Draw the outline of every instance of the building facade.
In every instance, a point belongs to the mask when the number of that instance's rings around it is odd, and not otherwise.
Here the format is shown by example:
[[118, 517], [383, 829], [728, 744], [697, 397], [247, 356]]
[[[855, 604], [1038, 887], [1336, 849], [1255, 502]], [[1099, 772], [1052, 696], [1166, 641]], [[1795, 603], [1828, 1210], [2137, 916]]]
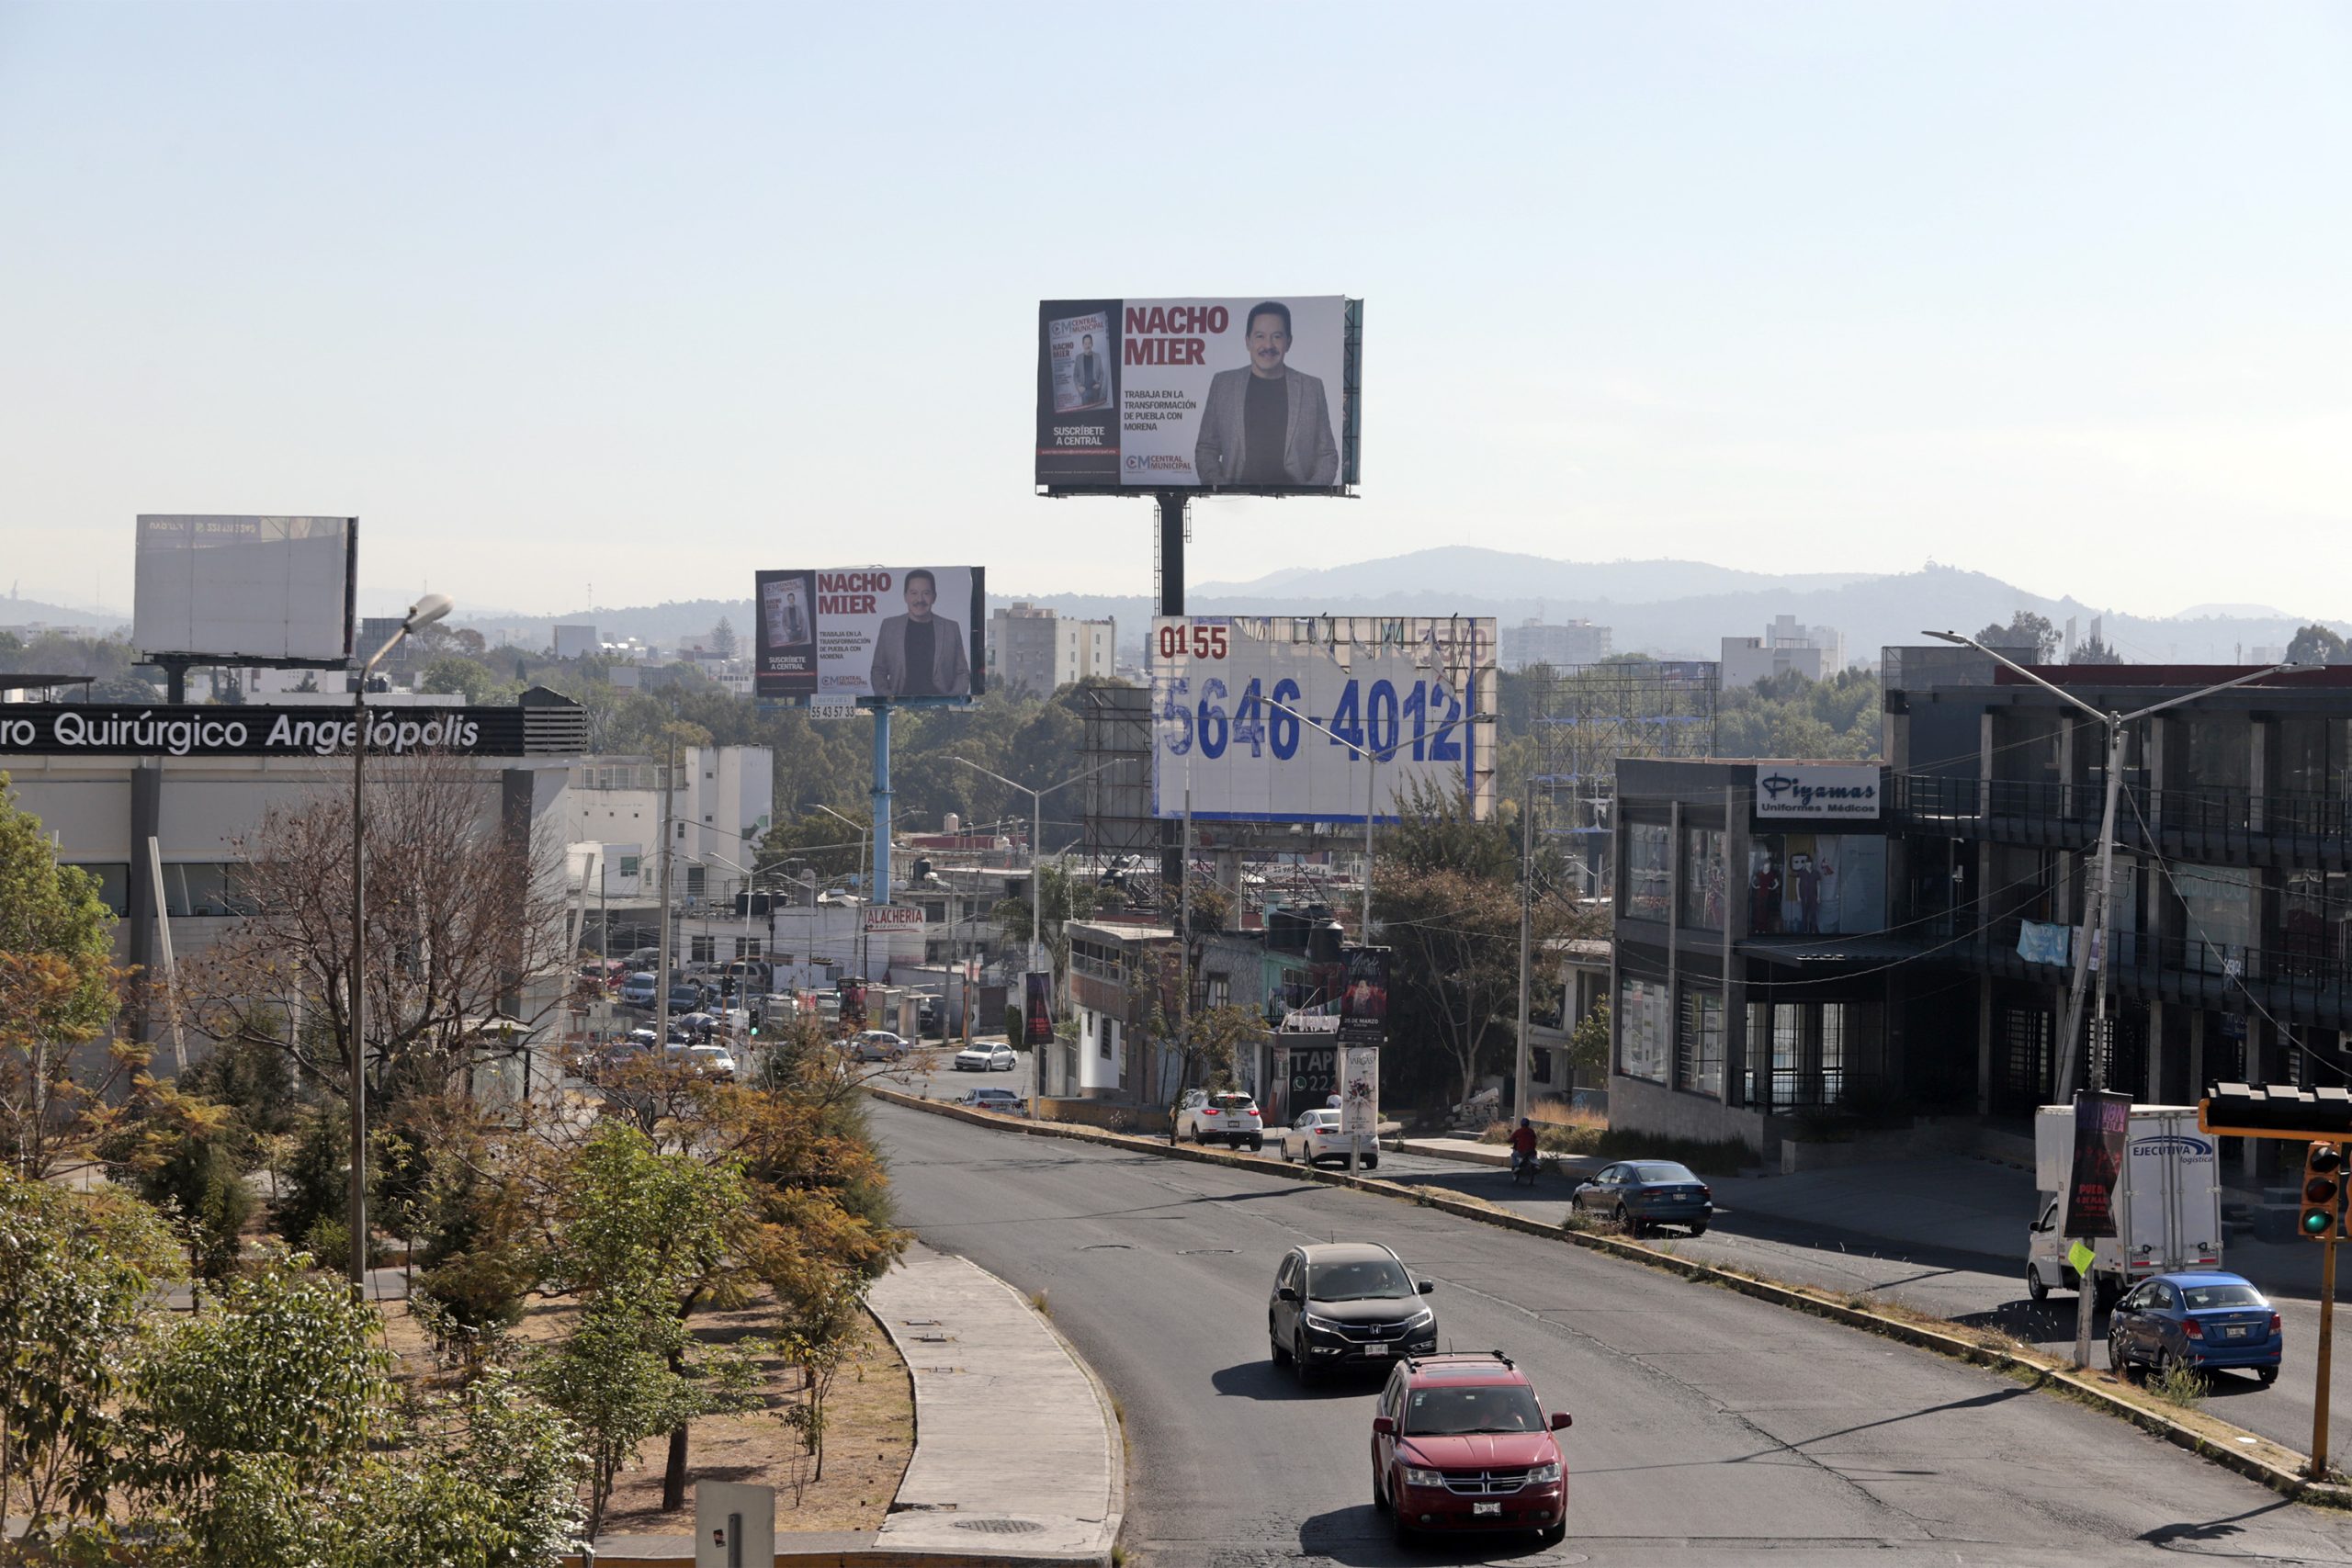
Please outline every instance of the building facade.
[[986, 642], [990, 683], [1041, 696], [1086, 678], [1112, 678], [1115, 673], [1115, 619], [1087, 620], [1059, 615], [1054, 611], [1022, 603], [992, 612]]
[[1754, 685], [1757, 682], [1793, 671], [1815, 682], [1843, 671], [1847, 665], [1844, 634], [1829, 626], [1805, 626], [1786, 614], [1777, 616], [1761, 637], [1724, 637], [1721, 643], [1721, 683], [1726, 689]]
[[1548, 625], [1532, 619], [1499, 632], [1498, 662], [1501, 668], [1517, 671], [1540, 663], [1557, 669], [1600, 662], [1613, 653], [1613, 629], [1581, 619], [1563, 625]]

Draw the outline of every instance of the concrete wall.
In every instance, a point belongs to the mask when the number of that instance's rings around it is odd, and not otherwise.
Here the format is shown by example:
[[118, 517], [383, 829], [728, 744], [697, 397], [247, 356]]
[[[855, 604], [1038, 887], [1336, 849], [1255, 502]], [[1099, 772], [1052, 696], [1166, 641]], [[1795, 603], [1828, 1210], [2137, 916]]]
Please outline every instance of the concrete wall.
[[1672, 1090], [1661, 1085], [1612, 1072], [1608, 1079], [1611, 1128], [1704, 1141], [1738, 1138], [1761, 1156], [1769, 1151], [1766, 1119], [1760, 1111], [1725, 1106], [1713, 1100]]

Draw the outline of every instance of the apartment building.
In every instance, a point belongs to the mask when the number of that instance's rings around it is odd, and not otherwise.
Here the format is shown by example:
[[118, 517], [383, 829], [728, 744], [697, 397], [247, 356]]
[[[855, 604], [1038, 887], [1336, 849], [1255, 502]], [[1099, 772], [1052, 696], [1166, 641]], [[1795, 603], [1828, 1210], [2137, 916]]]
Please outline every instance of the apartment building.
[[1060, 615], [1051, 610], [1021, 603], [994, 611], [988, 625], [987, 653], [990, 683], [1040, 696], [1088, 677], [1111, 678], [1115, 674], [1115, 619], [1086, 620]]

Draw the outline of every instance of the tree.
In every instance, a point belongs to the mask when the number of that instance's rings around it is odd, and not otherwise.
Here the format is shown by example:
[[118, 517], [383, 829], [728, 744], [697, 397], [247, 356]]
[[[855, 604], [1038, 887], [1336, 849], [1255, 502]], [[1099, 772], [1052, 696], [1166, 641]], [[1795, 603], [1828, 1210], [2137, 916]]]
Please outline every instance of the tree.
[[2028, 662], [2047, 663], [2058, 649], [2061, 638], [2059, 633], [2047, 617], [2021, 609], [2015, 612], [2009, 625], [1992, 624], [1978, 632], [1975, 640], [1985, 645], [2004, 649], [2028, 649], [2031, 650]]
[[662, 1155], [635, 1128], [608, 1122], [587, 1139], [567, 1170], [548, 1279], [557, 1288], [580, 1293], [582, 1311], [570, 1336], [536, 1363], [535, 1381], [541, 1393], [580, 1427], [592, 1462], [589, 1532], [598, 1530], [616, 1476], [644, 1439], [667, 1430], [679, 1495], [673, 1502], [666, 1476], [664, 1508], [682, 1507], [686, 1427], [698, 1416], [745, 1404], [750, 1370], [737, 1358], [693, 1355], [686, 1317], [723, 1273], [750, 1216], [739, 1163], [705, 1164], [689, 1154]]
[[477, 660], [459, 654], [448, 654], [432, 660], [418, 682], [420, 692], [440, 694], [462, 694], [469, 705], [487, 704], [501, 693], [501, 683], [495, 674]]
[[2300, 628], [2289, 644], [2285, 661], [2300, 664], [2336, 664], [2349, 661], [2346, 639], [2332, 628], [2321, 623], [2313, 623]]
[[45, 1538], [59, 1520], [102, 1519], [120, 1470], [120, 1431], [115, 1411], [142, 1344], [147, 1305], [158, 1285], [177, 1274], [175, 1242], [151, 1210], [119, 1191], [77, 1192], [51, 1183], [19, 1179], [0, 1168], [0, 1342], [7, 1350], [0, 1359], [0, 1517], [27, 1514], [32, 1538]]
[[[1462, 794], [1417, 787], [1401, 802], [1400, 821], [1379, 845], [1374, 872], [1374, 904], [1379, 939], [1391, 947], [1392, 1001], [1402, 1000], [1402, 1019], [1392, 1010], [1392, 1037], [1408, 1071], [1422, 1066], [1413, 1056], [1430, 1043], [1439, 1048], [1459, 1100], [1467, 1100], [1490, 1043], [1510, 1039], [1518, 1007], [1521, 849], [1509, 824], [1472, 819]], [[1555, 853], [1547, 848], [1538, 859], [1530, 917], [1535, 951], [1576, 924], [1573, 904], [1562, 893], [1566, 878]], [[1539, 1011], [1558, 981], [1537, 966], [1532, 977]]]
[[[527, 983], [560, 972], [569, 958], [556, 846], [502, 819], [498, 795], [458, 760], [431, 754], [374, 763], [363, 840], [368, 866], [364, 973], [368, 1005], [367, 1062], [370, 1098], [449, 1092], [483, 1047], [482, 1020], [502, 1016], [526, 1029], [562, 1001], [562, 990]], [[186, 1015], [213, 1039], [277, 1051], [332, 1099], [348, 1094], [351, 1055], [351, 811], [347, 791], [334, 790], [269, 813], [257, 831], [236, 845], [246, 914], [224, 931], [213, 947], [182, 961], [177, 995]]]
[[243, 1179], [246, 1164], [240, 1153], [251, 1144], [231, 1108], [141, 1076], [128, 1119], [108, 1142], [110, 1172], [163, 1213], [186, 1249], [189, 1273], [196, 1281], [218, 1282], [240, 1262], [242, 1227], [254, 1207], [254, 1195]]
[[711, 649], [723, 659], [734, 658], [737, 649], [737, 636], [729, 617], [722, 615], [714, 626], [709, 635]]
[[105, 1101], [145, 1059], [142, 1052], [125, 1044], [92, 1061], [83, 1050], [115, 1021], [120, 976], [111, 962], [114, 919], [100, 898], [96, 880], [74, 867], [61, 866], [36, 818], [17, 807], [5, 774], [0, 774], [0, 1155], [19, 1176], [48, 1177], [68, 1160], [85, 1155], [110, 1118]]
[[487, 650], [486, 637], [476, 628], [461, 626], [454, 629], [451, 634], [453, 642], [470, 659], [480, 660]]
[[2069, 659], [2071, 664], [2083, 666], [2120, 664], [2124, 661], [2121, 655], [2097, 636], [2092, 636], [2077, 645]]
[[1596, 1003], [1575, 1025], [1571, 1032], [1567, 1055], [1571, 1071], [1580, 1077], [1605, 1078], [1610, 1049], [1610, 1003], [1605, 999]]

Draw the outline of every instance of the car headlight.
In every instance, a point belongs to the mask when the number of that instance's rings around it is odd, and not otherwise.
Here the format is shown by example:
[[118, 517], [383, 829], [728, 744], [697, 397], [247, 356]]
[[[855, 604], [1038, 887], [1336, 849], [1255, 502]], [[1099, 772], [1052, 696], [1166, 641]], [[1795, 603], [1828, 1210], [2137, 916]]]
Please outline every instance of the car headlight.
[[1527, 1482], [1532, 1484], [1546, 1484], [1558, 1482], [1561, 1478], [1562, 1467], [1558, 1461], [1532, 1467], [1527, 1473]]
[[1425, 1307], [1402, 1326], [1408, 1331], [1423, 1327], [1434, 1323], [1435, 1314], [1433, 1309]]
[[1303, 1314], [1303, 1321], [1308, 1328], [1322, 1332], [1336, 1334], [1341, 1332], [1342, 1325], [1337, 1321], [1309, 1314]]
[[1443, 1474], [1439, 1471], [1405, 1464], [1400, 1470], [1404, 1483], [1410, 1486], [1439, 1488], [1444, 1485]]

